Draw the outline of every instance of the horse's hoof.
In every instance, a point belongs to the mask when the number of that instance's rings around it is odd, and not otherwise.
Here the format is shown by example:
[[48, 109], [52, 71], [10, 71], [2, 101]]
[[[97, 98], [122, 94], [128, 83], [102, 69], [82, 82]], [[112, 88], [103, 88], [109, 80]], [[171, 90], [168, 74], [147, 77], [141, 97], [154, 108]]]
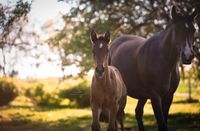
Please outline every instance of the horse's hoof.
[[117, 131], [117, 129], [112, 128], [108, 128], [107, 131]]
[[100, 125], [92, 125], [91, 127], [92, 131], [101, 131]]

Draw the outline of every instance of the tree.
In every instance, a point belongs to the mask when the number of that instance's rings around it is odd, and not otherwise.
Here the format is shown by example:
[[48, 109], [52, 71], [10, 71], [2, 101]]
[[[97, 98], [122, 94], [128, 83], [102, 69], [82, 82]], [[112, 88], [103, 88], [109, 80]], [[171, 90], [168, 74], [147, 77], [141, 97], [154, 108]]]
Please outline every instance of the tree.
[[[20, 50], [25, 50], [26, 46], [28, 46], [28, 43], [23, 41], [24, 38], [21, 36], [23, 29], [23, 27], [28, 21], [26, 16], [30, 10], [30, 7], [31, 3], [25, 2], [22, 0], [18, 0], [15, 4], [15, 2], [8, 1], [8, 5], [4, 5], [0, 3], [0, 46], [2, 56], [1, 54], [0, 59], [0, 70], [3, 74], [4, 75], [11, 73], [11, 76], [17, 73], [16, 72], [15, 70], [6, 71], [6, 66], [7, 66], [9, 62], [11, 66], [12, 65], [16, 63], [15, 62], [11, 63], [13, 62], [7, 60], [6, 54], [11, 54], [13, 50], [13, 48]], [[13, 59], [14, 61], [16, 60], [14, 59]]]
[[200, 7], [200, 0], [171, 0], [173, 1], [165, 0], [78, 0], [74, 2], [71, 0], [65, 0], [68, 4], [77, 5], [72, 7], [69, 13], [63, 16], [65, 23], [65, 27], [53, 37], [49, 40], [52, 46], [59, 48], [64, 49], [64, 55], [63, 64], [66, 65], [74, 63], [81, 68], [81, 73], [86, 72], [91, 69], [92, 65], [92, 54], [90, 48], [90, 44], [89, 33], [93, 27], [100, 32], [104, 32], [107, 30], [111, 30], [113, 39], [123, 33], [132, 34], [138, 35], [146, 37], [152, 36], [152, 34], [165, 28], [167, 24], [170, 20], [170, 9], [172, 5], [176, 5], [178, 9], [181, 13], [188, 13], [192, 12], [195, 8]]

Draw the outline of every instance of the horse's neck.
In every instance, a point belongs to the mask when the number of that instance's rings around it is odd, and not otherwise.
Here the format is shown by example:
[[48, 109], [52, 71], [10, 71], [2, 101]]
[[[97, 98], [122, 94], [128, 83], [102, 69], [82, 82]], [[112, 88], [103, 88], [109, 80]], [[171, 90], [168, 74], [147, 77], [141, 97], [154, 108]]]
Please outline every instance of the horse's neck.
[[175, 30], [171, 29], [168, 29], [163, 32], [164, 33], [161, 40], [160, 41], [161, 51], [163, 55], [163, 56], [168, 62], [172, 66], [177, 63], [180, 55], [178, 44], [176, 40], [176, 38], [177, 34], [176, 34]]

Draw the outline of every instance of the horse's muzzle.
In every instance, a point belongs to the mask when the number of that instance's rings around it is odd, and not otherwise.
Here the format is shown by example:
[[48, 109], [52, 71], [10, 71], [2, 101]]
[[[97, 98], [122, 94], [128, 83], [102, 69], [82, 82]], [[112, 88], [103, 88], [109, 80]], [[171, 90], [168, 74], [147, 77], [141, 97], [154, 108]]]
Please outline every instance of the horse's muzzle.
[[194, 54], [193, 54], [188, 58], [187, 59], [184, 53], [182, 53], [181, 58], [182, 63], [187, 65], [191, 64], [192, 61], [194, 57]]
[[104, 73], [104, 69], [103, 65], [97, 65], [96, 69], [95, 70], [95, 71], [98, 76], [98, 77], [102, 77]]

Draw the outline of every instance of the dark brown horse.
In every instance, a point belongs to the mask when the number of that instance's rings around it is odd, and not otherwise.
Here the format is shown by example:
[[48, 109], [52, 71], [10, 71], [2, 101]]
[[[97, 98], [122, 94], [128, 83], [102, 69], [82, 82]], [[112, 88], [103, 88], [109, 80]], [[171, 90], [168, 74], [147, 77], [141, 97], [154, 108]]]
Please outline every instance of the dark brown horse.
[[166, 29], [147, 40], [141, 37], [129, 35], [125, 35], [121, 36], [114, 41], [111, 46], [110, 53], [110, 61], [112, 65], [118, 68], [126, 85], [127, 89], [127, 94], [131, 97], [138, 99], [138, 102], [135, 111], [139, 129], [140, 131], [144, 131], [143, 121], [142, 120], [143, 112], [143, 108], [147, 100], [150, 99], [152, 104], [153, 109], [157, 122], [159, 131], [167, 131], [167, 120], [169, 109], [173, 99], [173, 95], [177, 88], [180, 80], [178, 66], [180, 56], [184, 64], [190, 64], [193, 57], [192, 45], [194, 40], [194, 35], [195, 29], [193, 25], [193, 20], [197, 13], [196, 11], [191, 14], [187, 16], [181, 15], [177, 13], [175, 7], [173, 7], [171, 12], [172, 20], [166, 28]]
[[91, 98], [92, 114], [93, 118], [92, 127], [92, 131], [100, 131], [100, 127], [99, 122], [101, 116], [109, 119], [109, 123], [107, 131], [117, 131], [117, 119], [120, 123], [122, 131], [124, 131], [123, 118], [124, 120], [124, 110], [126, 103], [126, 88], [121, 76], [121, 75], [117, 68], [116, 68], [112, 66], [108, 66], [108, 57], [110, 38], [110, 34], [111, 33], [107, 32], [103, 35], [98, 35], [93, 31], [91, 32], [92, 50], [96, 67], [93, 77], [91, 87]]

